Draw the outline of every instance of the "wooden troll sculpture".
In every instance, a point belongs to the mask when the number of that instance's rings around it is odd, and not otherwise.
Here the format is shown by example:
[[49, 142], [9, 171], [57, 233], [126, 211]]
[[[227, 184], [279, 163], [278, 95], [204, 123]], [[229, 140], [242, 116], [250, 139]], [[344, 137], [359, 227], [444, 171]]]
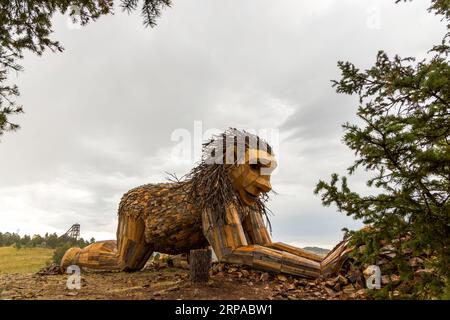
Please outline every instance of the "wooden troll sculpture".
[[202, 161], [181, 179], [165, 183], [144, 185], [128, 191], [122, 198], [119, 205], [118, 214], [117, 242], [113, 240], [94, 243], [84, 248], [71, 248], [64, 255], [60, 266], [63, 270], [70, 265], [77, 265], [83, 269], [98, 270], [136, 271], [142, 269], [154, 251], [169, 254], [187, 253], [192, 249], [212, 247], [219, 261], [249, 266], [253, 268], [278, 273], [283, 273], [310, 278], [332, 275], [340, 268], [345, 259], [348, 249], [345, 241], [341, 243], [324, 258], [296, 247], [281, 243], [273, 243], [263, 220], [265, 217], [270, 227], [266, 205], [271, 188], [270, 177], [277, 164], [270, 146], [256, 135], [234, 129], [228, 129], [224, 133], [214, 137], [203, 145]]

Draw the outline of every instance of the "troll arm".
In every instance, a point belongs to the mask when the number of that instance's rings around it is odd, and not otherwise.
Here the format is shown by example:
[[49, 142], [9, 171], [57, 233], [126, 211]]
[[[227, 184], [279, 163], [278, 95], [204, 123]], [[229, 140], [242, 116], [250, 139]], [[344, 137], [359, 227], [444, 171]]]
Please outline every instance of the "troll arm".
[[323, 258], [315, 254], [299, 248], [280, 242], [272, 242], [268, 231], [265, 225], [262, 217], [260, 213], [255, 211], [251, 211], [245, 218], [243, 222], [243, 226], [246, 233], [248, 234], [252, 244], [255, 244], [264, 246], [281, 251], [285, 251], [298, 256], [315, 261], [321, 262]]
[[215, 219], [209, 210], [203, 211], [202, 222], [203, 232], [218, 257], [219, 261], [244, 265], [257, 269], [279, 273], [279, 272], [311, 278], [317, 278], [320, 274], [320, 263], [316, 261], [299, 256], [286, 251], [279, 250], [266, 246], [271, 243], [267, 231], [264, 227], [261, 233], [255, 232], [252, 237], [260, 237], [267, 245], [254, 244], [249, 242], [252, 238], [251, 232], [247, 234], [247, 238], [239, 216], [233, 207], [228, 207], [225, 219]]
[[243, 226], [245, 231], [249, 236], [253, 244], [261, 245], [270, 248], [280, 251], [288, 252], [294, 255], [318, 262], [320, 263], [321, 275], [326, 277], [339, 271], [345, 261], [348, 257], [348, 254], [354, 249], [348, 245], [349, 241], [348, 240], [342, 241], [324, 257], [314, 254], [303, 249], [280, 242], [273, 243], [270, 239], [269, 233], [266, 228], [264, 222], [260, 213], [253, 211], [247, 215], [243, 222]]

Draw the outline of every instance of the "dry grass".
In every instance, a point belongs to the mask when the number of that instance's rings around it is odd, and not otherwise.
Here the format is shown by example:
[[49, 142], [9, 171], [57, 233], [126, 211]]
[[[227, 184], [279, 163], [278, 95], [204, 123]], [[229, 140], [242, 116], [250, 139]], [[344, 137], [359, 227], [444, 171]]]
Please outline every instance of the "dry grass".
[[14, 247], [0, 247], [0, 274], [11, 273], [33, 273], [38, 271], [48, 263], [52, 260], [53, 249], [45, 248], [25, 248], [17, 249]]

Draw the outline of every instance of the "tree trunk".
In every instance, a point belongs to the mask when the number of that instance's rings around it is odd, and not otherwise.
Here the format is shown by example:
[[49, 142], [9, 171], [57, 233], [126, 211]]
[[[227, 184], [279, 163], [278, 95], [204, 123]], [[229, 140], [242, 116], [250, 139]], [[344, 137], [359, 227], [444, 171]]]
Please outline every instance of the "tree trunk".
[[197, 249], [195, 250], [190, 250], [189, 264], [190, 274], [190, 278], [193, 283], [197, 283], [206, 282], [209, 280], [209, 270], [211, 263], [211, 249]]

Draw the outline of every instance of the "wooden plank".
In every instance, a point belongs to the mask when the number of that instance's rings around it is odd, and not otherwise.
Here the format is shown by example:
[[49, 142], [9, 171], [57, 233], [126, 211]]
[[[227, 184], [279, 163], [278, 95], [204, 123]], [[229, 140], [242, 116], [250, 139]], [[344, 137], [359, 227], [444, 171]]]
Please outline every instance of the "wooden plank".
[[282, 257], [282, 253], [260, 246], [255, 246], [255, 249], [253, 262], [253, 266], [259, 268], [263, 268], [266, 270], [276, 272], [280, 272], [281, 270]]
[[353, 249], [352, 247], [348, 247], [348, 241], [342, 241], [330, 252], [327, 255], [321, 262], [321, 272], [323, 277], [327, 277], [332, 275], [336, 273], [342, 266], [346, 259], [347, 259], [348, 255]]
[[275, 260], [271, 260], [267, 259], [267, 257], [262, 258], [264, 259], [254, 259], [253, 262], [253, 267], [261, 270], [273, 272], [277, 272], [278, 273], [282, 271], [282, 267], [281, 260], [277, 261]]
[[239, 244], [235, 242], [235, 234], [234, 236], [235, 228], [231, 225], [224, 225], [223, 228], [225, 232], [225, 240], [226, 238], [225, 246], [232, 248], [237, 248]]
[[319, 277], [320, 273], [320, 271], [319, 270], [315, 271], [307, 270], [306, 269], [288, 265], [282, 264], [281, 268], [281, 272], [294, 275], [300, 276], [302, 277], [315, 279], [315, 278]]
[[309, 271], [313, 271], [319, 273], [321, 268], [320, 263], [291, 254], [286, 252], [283, 252], [283, 265], [295, 268], [303, 269]]
[[227, 256], [227, 262], [231, 263], [247, 265], [248, 266], [252, 266], [253, 264], [254, 250], [251, 246], [244, 246], [238, 248], [234, 250], [228, 255]]
[[313, 253], [311, 253], [307, 251], [284, 243], [278, 242], [277, 243], [273, 243], [269, 245], [269, 247], [280, 250], [285, 251], [298, 256], [318, 262], [322, 262], [323, 258]]

